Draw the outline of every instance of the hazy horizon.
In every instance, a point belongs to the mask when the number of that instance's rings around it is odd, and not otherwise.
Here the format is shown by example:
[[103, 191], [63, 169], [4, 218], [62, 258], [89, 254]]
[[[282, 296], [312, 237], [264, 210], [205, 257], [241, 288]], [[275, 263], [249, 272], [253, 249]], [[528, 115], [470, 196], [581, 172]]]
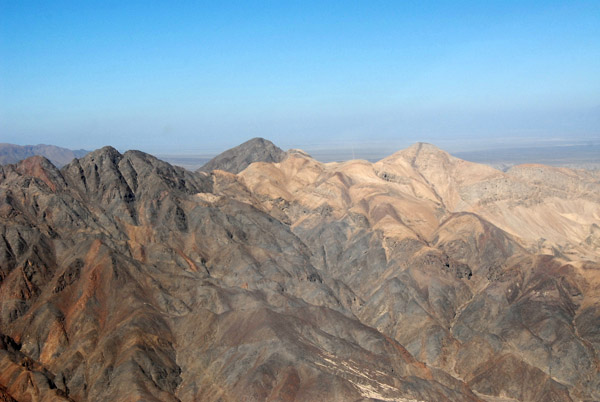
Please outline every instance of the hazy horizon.
[[452, 152], [482, 149], [596, 143], [600, 142], [600, 17], [600, 3], [591, 1], [461, 2], [447, 1], [407, 4], [392, 2], [289, 2], [172, 4], [164, 2], [22, 2], [0, 2], [0, 141], [22, 145], [45, 143], [73, 149], [94, 149], [109, 144], [120, 150], [137, 149], [152, 153], [217, 153], [257, 136], [267, 138], [284, 149], [380, 148], [397, 150], [418, 141], [429, 142]]

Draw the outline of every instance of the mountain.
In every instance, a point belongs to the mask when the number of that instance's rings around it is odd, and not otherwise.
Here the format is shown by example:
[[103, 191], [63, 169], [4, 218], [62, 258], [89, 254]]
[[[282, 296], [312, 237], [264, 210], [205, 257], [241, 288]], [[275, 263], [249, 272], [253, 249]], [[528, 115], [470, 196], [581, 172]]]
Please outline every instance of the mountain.
[[13, 164], [29, 157], [38, 155], [48, 158], [55, 166], [62, 167], [74, 159], [82, 157], [89, 152], [88, 151], [82, 150], [72, 150], [51, 145], [45, 145], [41, 144], [37, 145], [28, 145], [22, 146], [4, 143], [0, 143], [0, 165], [9, 164]]
[[[161, 401], [224, 400], [562, 401], [599, 400], [600, 296], [600, 177], [596, 173], [535, 165], [517, 166], [506, 172], [460, 160], [431, 145], [419, 143], [375, 163], [360, 160], [322, 164], [300, 150], [288, 151], [276, 162], [265, 160], [272, 143], [255, 141], [229, 153], [229, 160], [245, 160], [248, 166], [236, 174], [226, 170], [236, 164], [192, 173], [135, 150], [121, 153], [110, 147], [99, 149], [59, 169], [39, 155], [0, 169], [0, 396], [5, 400], [138, 400]], [[249, 147], [260, 156], [250, 157]]]
[[248, 167], [251, 163], [258, 162], [280, 162], [285, 156], [285, 152], [276, 146], [271, 142], [262, 138], [254, 138], [244, 143], [216, 156], [197, 170], [203, 172], [210, 172], [214, 170], [223, 170], [232, 173], [238, 173]]

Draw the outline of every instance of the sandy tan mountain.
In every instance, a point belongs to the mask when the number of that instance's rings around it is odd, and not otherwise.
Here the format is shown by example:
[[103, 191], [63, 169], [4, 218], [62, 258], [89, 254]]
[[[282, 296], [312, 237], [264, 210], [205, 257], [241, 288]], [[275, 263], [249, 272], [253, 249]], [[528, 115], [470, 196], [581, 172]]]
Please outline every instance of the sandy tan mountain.
[[535, 165], [518, 165], [505, 173], [487, 166], [458, 159], [430, 144], [419, 143], [373, 164], [363, 161], [321, 164], [300, 152], [293, 152], [283, 163], [266, 165], [255, 164], [241, 174], [245, 184], [255, 192], [269, 197], [295, 201], [311, 209], [325, 204], [333, 208], [338, 214], [353, 211], [365, 214], [374, 228], [382, 229], [388, 237], [399, 231], [401, 236], [411, 233], [429, 240], [441, 222], [452, 213], [472, 212], [512, 235], [523, 245], [532, 251], [550, 252], [568, 259], [600, 258], [598, 230], [600, 226], [600, 176], [599, 172]]

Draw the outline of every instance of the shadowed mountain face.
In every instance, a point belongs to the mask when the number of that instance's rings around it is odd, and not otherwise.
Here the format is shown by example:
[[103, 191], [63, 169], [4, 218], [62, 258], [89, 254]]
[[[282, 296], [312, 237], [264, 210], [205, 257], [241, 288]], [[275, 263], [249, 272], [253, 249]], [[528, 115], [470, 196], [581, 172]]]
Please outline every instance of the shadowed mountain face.
[[276, 146], [271, 142], [262, 138], [254, 138], [244, 143], [218, 155], [197, 170], [200, 172], [210, 172], [214, 170], [221, 170], [236, 174], [248, 167], [251, 163], [258, 162], [280, 162], [285, 156], [285, 152]]
[[13, 164], [32, 156], [38, 155], [47, 158], [56, 166], [61, 167], [72, 161], [73, 159], [84, 156], [89, 151], [81, 150], [72, 150], [51, 145], [31, 145], [21, 146], [12, 144], [0, 143], [0, 165], [7, 164]]
[[291, 400], [554, 401], [599, 400], [600, 294], [600, 222], [599, 179], [589, 172], [524, 165], [505, 172], [456, 159], [429, 144], [418, 144], [375, 163], [361, 161], [321, 164], [300, 151], [272, 154], [272, 144], [251, 142], [255, 155], [228, 153], [233, 163], [205, 172], [190, 172], [134, 150], [122, 154], [107, 146], [59, 169], [39, 156], [0, 169], [0, 400], [226, 400]]

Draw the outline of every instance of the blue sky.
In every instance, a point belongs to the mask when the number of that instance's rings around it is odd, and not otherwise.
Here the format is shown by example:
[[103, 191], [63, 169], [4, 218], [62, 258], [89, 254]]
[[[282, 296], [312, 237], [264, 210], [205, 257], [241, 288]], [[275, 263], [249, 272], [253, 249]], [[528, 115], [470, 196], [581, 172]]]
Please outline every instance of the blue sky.
[[50, 143], [71, 148], [95, 149], [108, 143], [122, 150], [139, 149], [150, 152], [215, 152], [257, 136], [267, 137], [282, 147], [312, 148], [354, 145], [402, 147], [416, 141], [429, 141], [451, 150], [572, 141], [600, 141], [600, 1], [592, 1], [256, 1], [168, 2], [150, 1], [0, 1], [0, 142], [27, 144]]

